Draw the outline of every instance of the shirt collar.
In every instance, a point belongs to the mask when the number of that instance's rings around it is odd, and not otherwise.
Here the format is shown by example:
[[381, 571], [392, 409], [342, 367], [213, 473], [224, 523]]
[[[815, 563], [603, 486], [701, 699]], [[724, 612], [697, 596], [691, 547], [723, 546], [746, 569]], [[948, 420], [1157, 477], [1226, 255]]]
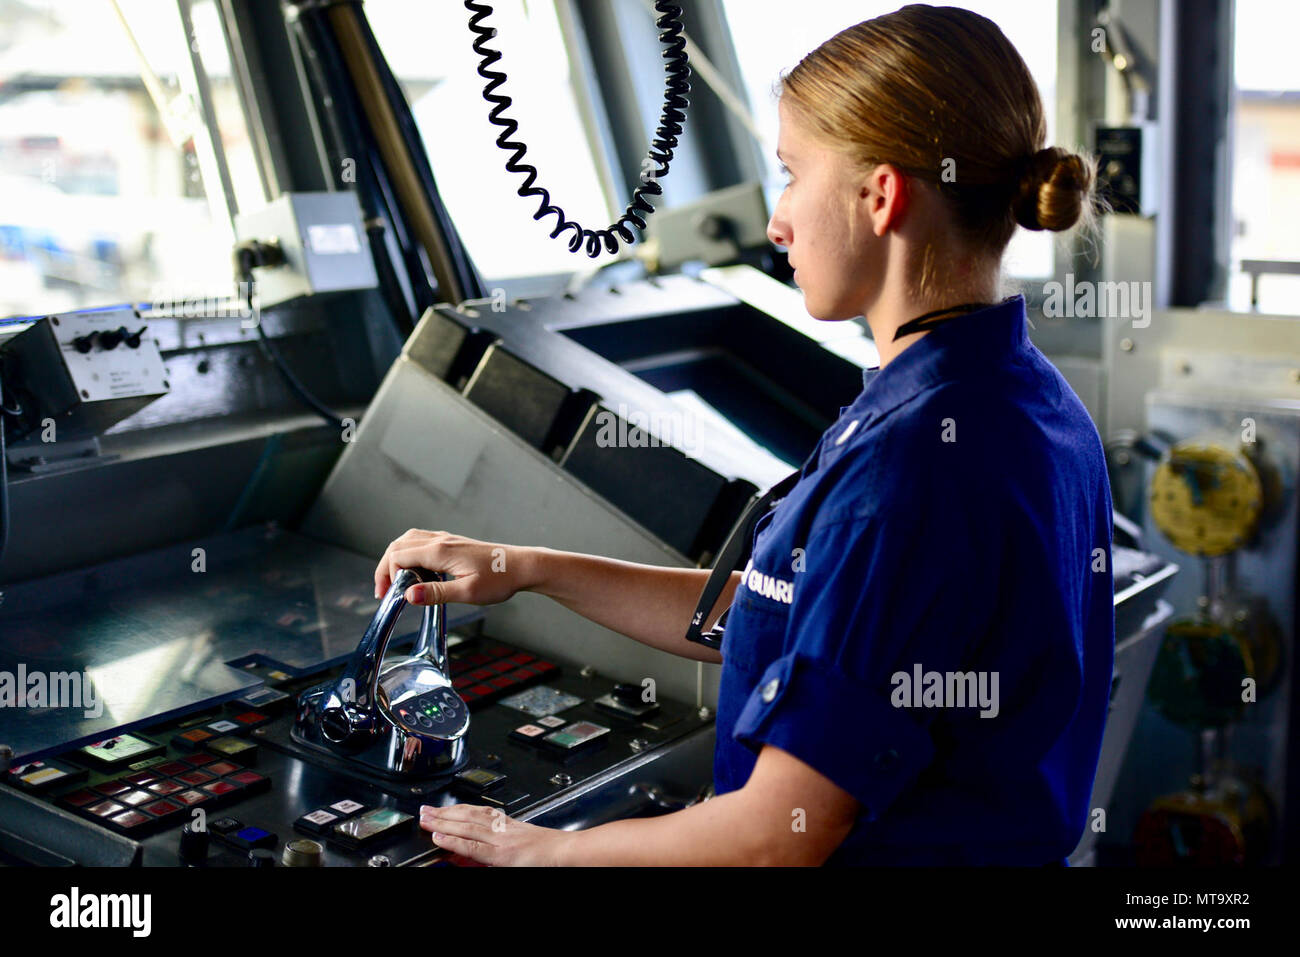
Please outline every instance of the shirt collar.
[[863, 369], [864, 392], [855, 405], [878, 415], [884, 414], [930, 386], [961, 377], [973, 370], [1006, 361], [1026, 351], [1031, 345], [1026, 329], [1026, 308], [1023, 296], [1015, 295], [992, 306], [959, 316], [941, 324], [905, 349], [883, 368]]

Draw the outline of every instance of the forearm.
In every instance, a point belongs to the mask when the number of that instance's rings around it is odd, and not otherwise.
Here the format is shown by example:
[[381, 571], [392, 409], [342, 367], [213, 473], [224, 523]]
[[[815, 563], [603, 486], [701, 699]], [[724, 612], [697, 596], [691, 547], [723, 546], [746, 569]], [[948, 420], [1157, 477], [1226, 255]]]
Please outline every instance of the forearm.
[[799, 862], [778, 860], [782, 847], [780, 838], [769, 833], [763, 822], [755, 820], [743, 790], [716, 797], [678, 812], [650, 818], [618, 820], [586, 830], [571, 832], [561, 847], [557, 863], [563, 866], [749, 866]]
[[[550, 598], [591, 621], [656, 648], [688, 658], [716, 663], [722, 660], [717, 652], [683, 638], [709, 570], [653, 566], [539, 547], [522, 549], [521, 560], [525, 563], [524, 588]], [[711, 613], [709, 624], [729, 605], [740, 576], [734, 572]]]

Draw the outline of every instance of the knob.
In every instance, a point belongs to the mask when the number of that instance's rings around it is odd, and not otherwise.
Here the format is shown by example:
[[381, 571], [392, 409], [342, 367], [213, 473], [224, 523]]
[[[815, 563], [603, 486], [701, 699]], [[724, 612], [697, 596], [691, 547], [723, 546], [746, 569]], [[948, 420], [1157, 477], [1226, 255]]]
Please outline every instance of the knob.
[[304, 839], [289, 841], [284, 848], [281, 863], [288, 867], [317, 867], [322, 866], [322, 846], [315, 841]]
[[204, 828], [198, 828], [192, 822], [182, 826], [180, 839], [179, 856], [183, 863], [192, 866], [198, 866], [205, 862], [209, 848], [210, 838], [209, 832]]
[[374, 730], [374, 724], [369, 716], [352, 705], [327, 708], [321, 715], [320, 725], [323, 736], [337, 747], [345, 751], [356, 752], [362, 750], [370, 743]]
[[264, 868], [275, 866], [275, 858], [273, 852], [266, 848], [255, 848], [249, 851], [248, 858], [248, 865], [252, 867]]
[[370, 867], [387, 867], [391, 866], [391, 860], [385, 855], [375, 855], [368, 859], [367, 865]]
[[126, 345], [130, 348], [135, 349], [139, 347], [141, 343], [141, 338], [148, 326], [144, 326], [135, 332], [126, 334], [125, 339]]
[[123, 326], [115, 330], [102, 331], [98, 333], [100, 344], [103, 349], [108, 350], [112, 350], [123, 341], [127, 334], [127, 329]]
[[84, 354], [88, 353], [92, 350], [94, 333], [83, 335], [78, 336], [73, 339], [73, 344], [77, 351]]

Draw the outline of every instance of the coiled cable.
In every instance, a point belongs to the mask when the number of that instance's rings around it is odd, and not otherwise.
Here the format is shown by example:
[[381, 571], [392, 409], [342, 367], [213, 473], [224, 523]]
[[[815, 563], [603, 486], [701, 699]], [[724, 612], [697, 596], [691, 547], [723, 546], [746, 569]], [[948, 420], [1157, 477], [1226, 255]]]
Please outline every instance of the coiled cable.
[[483, 23], [494, 12], [490, 4], [476, 0], [464, 0], [470, 14], [469, 28], [476, 36], [472, 48], [481, 59], [476, 72], [487, 81], [482, 96], [492, 106], [487, 119], [501, 129], [495, 144], [511, 153], [505, 164], [508, 172], [526, 174], [517, 191], [521, 197], [539, 196], [539, 206], [534, 221], [553, 214], [557, 221], [549, 236], [556, 239], [567, 230], [574, 234], [567, 240], [570, 252], [577, 252], [584, 247], [588, 257], [596, 258], [604, 251], [617, 253], [620, 239], [630, 245], [637, 240], [630, 226], [646, 230], [646, 218], [656, 210], [645, 197], [663, 194], [659, 180], [666, 176], [685, 123], [690, 72], [685, 51], [681, 8], [668, 0], [655, 0], [660, 41], [665, 45], [666, 79], [664, 103], [658, 126], [647, 155], [657, 166], [648, 180], [643, 176], [621, 217], [605, 229], [593, 230], [567, 218], [562, 208], [552, 202], [549, 191], [537, 184], [538, 170], [523, 161], [528, 146], [514, 139], [519, 123], [503, 114], [512, 106], [512, 98], [499, 91], [507, 79], [505, 73], [491, 68], [503, 55], [485, 45], [497, 32]]

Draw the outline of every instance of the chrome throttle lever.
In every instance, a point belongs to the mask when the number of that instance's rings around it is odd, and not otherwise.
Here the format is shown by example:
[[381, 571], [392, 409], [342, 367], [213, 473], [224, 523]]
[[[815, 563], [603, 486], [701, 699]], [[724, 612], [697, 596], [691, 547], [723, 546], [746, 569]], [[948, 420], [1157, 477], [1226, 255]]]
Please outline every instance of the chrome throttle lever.
[[404, 596], [410, 585], [446, 579], [443, 575], [423, 569], [402, 569], [397, 573], [347, 666], [335, 680], [302, 694], [292, 735], [296, 741], [314, 748], [350, 758], [390, 777], [419, 777], [454, 772], [464, 761], [464, 737], [469, 725], [469, 708], [454, 689], [447, 668], [445, 608], [442, 604], [425, 606], [418, 638], [410, 655], [385, 663], [385, 654], [398, 620], [407, 603]]

